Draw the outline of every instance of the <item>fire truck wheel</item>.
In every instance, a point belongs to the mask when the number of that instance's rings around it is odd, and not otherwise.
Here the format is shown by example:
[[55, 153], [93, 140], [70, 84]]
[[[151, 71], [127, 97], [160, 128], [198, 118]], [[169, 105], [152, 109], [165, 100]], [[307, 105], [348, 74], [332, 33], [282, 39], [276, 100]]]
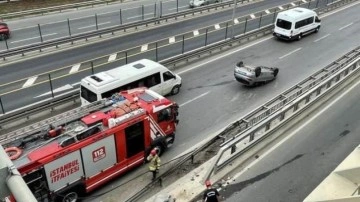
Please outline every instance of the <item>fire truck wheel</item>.
[[180, 86], [179, 85], [175, 85], [172, 89], [171, 91], [171, 95], [175, 95], [179, 93], [180, 91]]
[[155, 138], [152, 144], [152, 149], [156, 148], [158, 150], [158, 154], [160, 157], [166, 148], [166, 146], [165, 139], [162, 137], [158, 137], [156, 138]]
[[78, 198], [78, 196], [76, 192], [71, 192], [67, 194], [66, 194], [63, 199], [62, 202], [76, 202]]

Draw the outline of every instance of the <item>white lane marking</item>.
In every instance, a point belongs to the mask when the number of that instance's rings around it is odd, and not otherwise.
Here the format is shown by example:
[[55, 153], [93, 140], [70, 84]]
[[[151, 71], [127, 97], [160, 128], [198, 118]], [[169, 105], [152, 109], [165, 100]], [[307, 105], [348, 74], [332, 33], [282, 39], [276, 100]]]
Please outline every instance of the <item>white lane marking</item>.
[[270, 11], [269, 10], [265, 10], [266, 15], [267, 14], [270, 14]]
[[[53, 93], [56, 93], [71, 89], [73, 89], [73, 86], [69, 84], [67, 84], [63, 86], [55, 89], [54, 88]], [[51, 94], [51, 91], [44, 93], [33, 98], [37, 98], [49, 95]]]
[[220, 29], [220, 25], [219, 24], [215, 24], [214, 27], [216, 30]]
[[317, 42], [331, 35], [329, 34], [326, 35], [318, 39], [314, 40], [314, 42]]
[[[84, 29], [92, 27], [95, 27], [97, 25], [95, 24], [96, 25], [92, 25], [81, 27], [77, 28], [79, 29]], [[101, 25], [112, 23], [109, 21], [108, 22], [100, 23], [98, 23], [98, 26]]]
[[340, 30], [344, 29], [352, 25], [354, 23], [352, 22], [338, 29]]
[[149, 50], [148, 49], [148, 44], [145, 44], [141, 46], [141, 52]]
[[194, 66], [188, 69], [178, 72], [178, 74], [182, 74], [197, 68], [207, 64], [223, 58], [248, 48], [263, 42], [265, 41], [273, 38], [273, 36], [269, 36], [271, 37], [265, 38], [263, 39], [248, 45], [240, 48], [236, 50], [230, 52], [226, 54], [220, 56], [213, 59], [207, 60], [207, 61]]
[[[178, 8], [184, 8], [189, 6], [187, 5], [185, 6], [179, 6]], [[170, 10], [176, 10], [177, 8], [170, 8], [172, 9], [167, 9]]]
[[175, 41], [175, 37], [174, 36], [169, 38], [169, 43], [174, 43]]
[[306, 0], [302, 0], [302, 2], [307, 3], [307, 1]]
[[39, 76], [36, 76], [28, 78], [28, 80], [23, 84], [22, 88], [28, 87], [32, 85], [33, 85], [33, 84], [36, 80], [38, 77]]
[[[24, 41], [29, 40], [40, 38], [40, 36], [35, 36], [37, 37], [32, 37], [28, 38], [15, 41], [9, 42], [12, 43], [16, 43]], [[51, 34], [46, 34], [42, 35], [42, 37], [51, 36], [51, 35], [55, 35], [58, 33], [49, 33]]]
[[75, 64], [74, 67], [73, 65], [70, 71], [69, 70], [69, 74], [70, 74], [74, 73], [78, 71], [81, 65], [81, 63], [77, 63], [79, 64]]
[[325, 14], [320, 17], [323, 18], [324, 18], [336, 13], [337, 13], [346, 9], [350, 7], [352, 7], [360, 3], [360, 1], [356, 1], [358, 2], [351, 4], [347, 6], [345, 6], [335, 10], [335, 11], [330, 12]]
[[109, 62], [114, 61], [116, 59], [117, 55], [117, 53], [110, 55], [108, 61]]
[[211, 92], [209, 91], [207, 92], [202, 94], [184, 103], [179, 105], [181, 107], [187, 104], [200, 98], [208, 94], [209, 93]]
[[277, 7], [281, 10], [283, 10], [285, 9], [281, 6]]
[[195, 36], [199, 35], [199, 31], [198, 30], [194, 30], [193, 33], [194, 37]]
[[278, 147], [289, 139], [315, 119], [337, 102], [341, 99], [353, 89], [359, 85], [360, 83], [360, 81], [359, 81], [354, 85], [352, 86], [344, 92], [334, 100], [328, 105], [316, 114], [309, 119], [286, 137], [279, 142], [268, 150], [263, 154], [259, 156], [256, 160], [249, 164], [248, 167], [244, 168], [243, 171], [240, 172], [235, 175], [234, 174], [234, 179], [238, 178], [241, 175], [246, 171], [248, 170], [262, 159], [266, 157], [268, 155], [273, 151], [278, 148]]
[[303, 48], [300, 48], [296, 49], [278, 58], [280, 59], [284, 58], [302, 49]]
[[257, 17], [253, 14], [250, 14], [251, 19], [255, 19]]
[[239, 24], [239, 20], [236, 18], [235, 17], [234, 22], [235, 24]]
[[292, 6], [296, 6], [296, 4], [292, 2], [291, 4]]

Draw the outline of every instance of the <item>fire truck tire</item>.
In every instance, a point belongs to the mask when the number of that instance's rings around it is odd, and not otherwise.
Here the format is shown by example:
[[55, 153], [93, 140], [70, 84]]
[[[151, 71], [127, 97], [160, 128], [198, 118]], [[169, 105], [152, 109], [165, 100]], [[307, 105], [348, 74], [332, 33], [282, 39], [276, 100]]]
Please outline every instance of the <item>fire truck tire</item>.
[[160, 157], [166, 148], [166, 145], [165, 138], [161, 136], [162, 137], [158, 137], [153, 140], [152, 144], [151, 148], [152, 146], [152, 149], [157, 148], [158, 150], [158, 154]]
[[20, 148], [16, 147], [9, 147], [5, 149], [5, 151], [8, 155], [11, 160], [15, 160], [20, 157], [21, 153], [22, 155], [22, 150]]
[[76, 202], [78, 198], [78, 194], [75, 192], [71, 192], [67, 194], [66, 194], [63, 199], [62, 202]]

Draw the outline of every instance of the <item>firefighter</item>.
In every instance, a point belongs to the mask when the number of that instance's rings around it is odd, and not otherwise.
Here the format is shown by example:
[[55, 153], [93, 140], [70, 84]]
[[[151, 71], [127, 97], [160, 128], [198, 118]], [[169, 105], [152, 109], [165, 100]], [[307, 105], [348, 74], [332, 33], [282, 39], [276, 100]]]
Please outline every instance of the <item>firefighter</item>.
[[152, 171], [152, 180], [155, 180], [156, 178], [156, 173], [159, 172], [160, 165], [161, 161], [159, 156], [158, 155], [158, 150], [156, 149], [152, 149], [149, 156], [148, 155], [147, 159], [149, 162], [149, 169], [151, 173]]
[[212, 188], [212, 186], [210, 180], [206, 180], [205, 184], [207, 188], [205, 192], [204, 193], [203, 198], [203, 202], [220, 202], [219, 193], [217, 190], [218, 189]]

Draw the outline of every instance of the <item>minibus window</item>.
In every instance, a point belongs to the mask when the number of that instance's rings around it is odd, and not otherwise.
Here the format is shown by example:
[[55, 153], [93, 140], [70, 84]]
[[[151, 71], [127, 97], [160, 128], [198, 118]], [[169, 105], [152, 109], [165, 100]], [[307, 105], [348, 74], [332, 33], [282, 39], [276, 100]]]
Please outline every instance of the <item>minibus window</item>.
[[163, 75], [164, 81], [165, 81], [176, 78], [170, 71], [166, 71], [168, 72], [164, 72]]
[[276, 23], [276, 26], [284, 29], [289, 30], [291, 29], [291, 22], [285, 20], [279, 19], [278, 19]]
[[91, 103], [97, 100], [97, 95], [93, 92], [81, 85], [81, 97], [85, 99], [86, 100]]

